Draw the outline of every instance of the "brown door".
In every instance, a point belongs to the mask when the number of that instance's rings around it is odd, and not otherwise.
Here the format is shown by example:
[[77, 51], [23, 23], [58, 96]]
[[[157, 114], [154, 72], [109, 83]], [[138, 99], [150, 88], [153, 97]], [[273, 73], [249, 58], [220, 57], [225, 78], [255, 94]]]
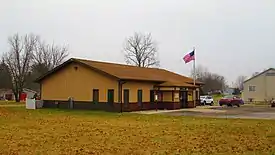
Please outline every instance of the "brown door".
[[188, 96], [187, 91], [180, 91], [180, 102], [181, 108], [186, 108], [188, 103]]

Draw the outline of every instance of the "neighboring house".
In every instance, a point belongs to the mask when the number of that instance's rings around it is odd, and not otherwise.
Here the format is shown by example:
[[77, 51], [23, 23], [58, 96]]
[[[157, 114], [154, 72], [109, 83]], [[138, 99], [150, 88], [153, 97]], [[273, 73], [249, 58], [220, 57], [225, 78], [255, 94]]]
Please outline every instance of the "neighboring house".
[[269, 101], [273, 98], [275, 98], [275, 70], [274, 68], [270, 68], [256, 75], [245, 81], [244, 82], [244, 89], [242, 93], [243, 99], [246, 101]]
[[222, 94], [222, 91], [220, 90], [212, 90], [206, 93], [209, 95]]
[[[86, 60], [72, 58], [52, 70], [36, 80], [41, 86], [41, 98], [45, 107], [73, 108], [78, 109], [97, 109], [111, 111], [130, 111], [154, 109], [177, 109], [187, 107], [194, 107], [193, 90], [197, 90], [195, 98], [199, 104], [199, 87], [203, 84], [197, 80], [195, 87], [193, 84], [193, 79], [162, 69], [152, 68], [146, 68], [119, 64]], [[70, 97], [74, 102], [69, 102]]]
[[234, 89], [236, 88], [226, 88], [223, 92], [224, 95], [232, 95], [234, 93]]
[[0, 88], [0, 99], [2, 100], [9, 99], [9, 97], [12, 101], [13, 93], [11, 89], [6, 89], [2, 88], [1, 90]]
[[[0, 99], [5, 100], [15, 100], [15, 97], [13, 92], [12, 89], [0, 89]], [[20, 99], [20, 101], [25, 101], [27, 97], [28, 98], [32, 98], [37, 92], [26, 88], [23, 88], [23, 92], [21, 93], [19, 97]]]

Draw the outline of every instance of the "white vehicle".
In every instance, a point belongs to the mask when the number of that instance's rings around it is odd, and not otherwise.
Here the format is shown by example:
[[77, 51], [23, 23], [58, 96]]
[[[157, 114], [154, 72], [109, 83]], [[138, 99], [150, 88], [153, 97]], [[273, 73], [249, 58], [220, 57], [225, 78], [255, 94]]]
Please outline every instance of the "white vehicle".
[[200, 96], [200, 101], [202, 105], [212, 105], [210, 106], [214, 105], [214, 101], [212, 97], [213, 96]]

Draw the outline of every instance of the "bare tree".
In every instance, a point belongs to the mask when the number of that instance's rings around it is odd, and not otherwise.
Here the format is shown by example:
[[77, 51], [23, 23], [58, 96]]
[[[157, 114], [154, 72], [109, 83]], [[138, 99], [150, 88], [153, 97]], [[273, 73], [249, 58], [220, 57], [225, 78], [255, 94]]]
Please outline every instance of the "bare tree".
[[38, 40], [36, 47], [33, 54], [33, 62], [31, 68], [31, 73], [28, 77], [27, 81], [26, 82], [26, 87], [39, 91], [40, 86], [39, 84], [34, 82], [35, 80], [36, 79], [55, 67], [61, 64], [66, 58], [69, 55], [67, 46], [60, 46], [53, 43], [52, 44], [48, 44], [43, 41], [43, 42], [40, 40]]
[[0, 88], [4, 88], [8, 89], [7, 88], [11, 89], [12, 88], [12, 84], [10, 74], [9, 74], [7, 65], [3, 62], [5, 61], [2, 61], [0, 64], [0, 80], [1, 78], [0, 83]]
[[4, 54], [4, 55], [3, 59], [7, 67], [9, 73], [11, 77], [13, 94], [14, 92], [16, 102], [20, 102], [19, 96], [22, 92], [26, 81], [26, 77], [30, 74], [30, 70], [33, 57], [33, 52], [35, 48], [38, 38], [38, 37], [32, 34], [21, 37], [17, 34], [14, 35], [8, 38], [8, 42], [10, 46], [10, 51]]
[[205, 93], [212, 91], [221, 91], [225, 89], [226, 85], [226, 81], [224, 77], [224, 76], [214, 73], [212, 73], [206, 68], [200, 65], [199, 66], [195, 68], [195, 72], [193, 69], [191, 72], [191, 74], [194, 78], [194, 74], [196, 73], [196, 80], [203, 82], [205, 84], [202, 86], [202, 90], [204, 94]]
[[127, 64], [131, 64], [140, 67], [146, 67], [159, 66], [160, 63], [157, 57], [157, 47], [155, 42], [154, 42], [150, 33], [148, 34], [135, 33], [134, 35], [128, 38], [127, 37], [126, 43], [124, 47], [124, 53], [125, 59]]
[[241, 75], [237, 77], [235, 84], [235, 86], [241, 90], [243, 90], [243, 86], [244, 82], [247, 78], [248, 77], [244, 76]]
[[63, 62], [65, 58], [69, 55], [67, 46], [59, 46], [54, 44], [46, 44], [46, 43], [39, 40], [35, 50], [34, 53], [33, 62], [34, 60], [34, 67], [38, 67], [39, 66], [44, 68], [42, 69], [46, 69], [46, 71], [50, 70], [59, 65]]

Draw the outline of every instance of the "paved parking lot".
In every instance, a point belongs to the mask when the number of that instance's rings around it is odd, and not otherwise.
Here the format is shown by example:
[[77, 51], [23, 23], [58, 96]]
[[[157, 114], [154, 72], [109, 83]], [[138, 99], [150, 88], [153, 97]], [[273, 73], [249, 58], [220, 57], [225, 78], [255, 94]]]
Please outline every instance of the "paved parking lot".
[[168, 115], [177, 116], [190, 116], [207, 117], [226, 118], [238, 118], [257, 119], [275, 119], [275, 108], [272, 108], [268, 105], [243, 105], [245, 106], [237, 107], [229, 107], [225, 106], [221, 107], [220, 106], [216, 106], [210, 107], [212, 106], [204, 107], [199, 107], [192, 109], [181, 109], [183, 110], [168, 112], [170, 111], [165, 112], [161, 112], [159, 113]]

